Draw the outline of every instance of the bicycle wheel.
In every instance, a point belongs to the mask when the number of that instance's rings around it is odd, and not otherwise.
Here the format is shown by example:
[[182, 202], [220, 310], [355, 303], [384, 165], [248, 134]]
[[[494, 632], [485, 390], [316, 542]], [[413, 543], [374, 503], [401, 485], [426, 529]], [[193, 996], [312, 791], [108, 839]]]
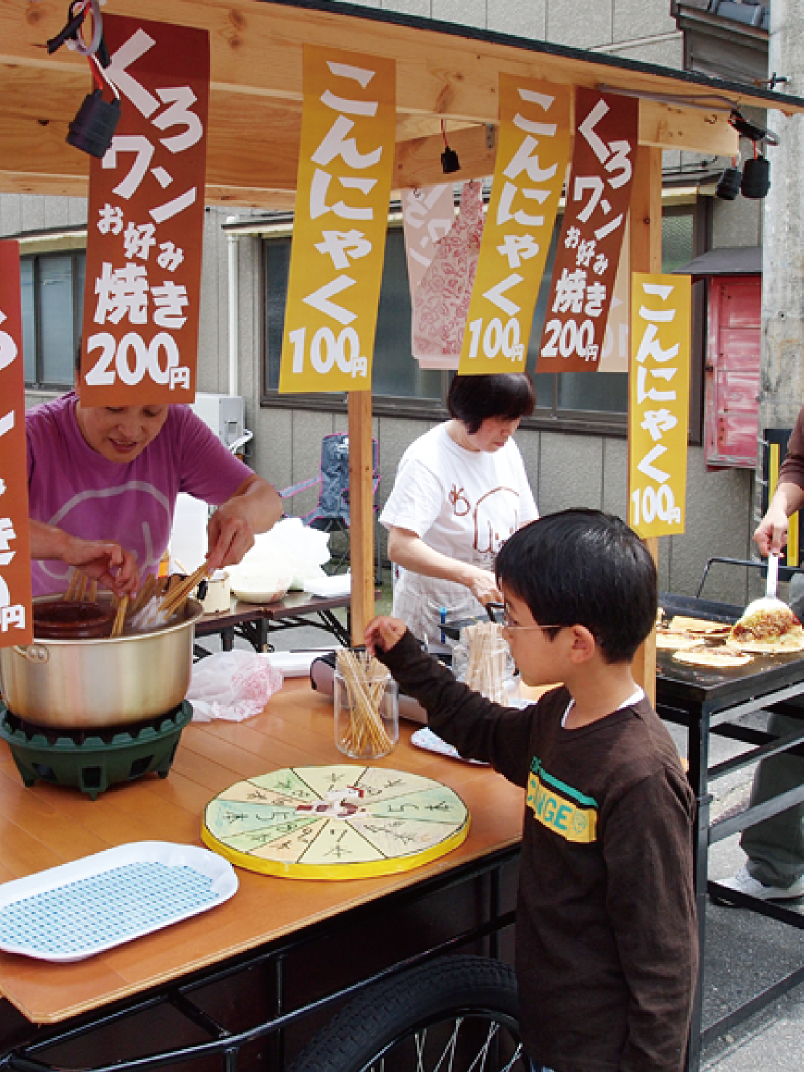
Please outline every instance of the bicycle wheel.
[[367, 988], [318, 1033], [292, 1065], [291, 1072], [479, 1072], [525, 1072], [530, 1067], [519, 1040], [517, 988], [513, 969], [497, 960], [471, 956], [444, 957]]

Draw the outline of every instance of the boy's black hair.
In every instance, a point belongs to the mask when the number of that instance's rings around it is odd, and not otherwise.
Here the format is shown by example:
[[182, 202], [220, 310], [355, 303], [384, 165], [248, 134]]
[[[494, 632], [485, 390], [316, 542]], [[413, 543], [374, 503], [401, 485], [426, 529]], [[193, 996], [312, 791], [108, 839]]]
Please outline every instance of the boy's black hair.
[[645, 544], [620, 518], [594, 510], [572, 509], [545, 516], [521, 528], [502, 546], [496, 561], [497, 580], [527, 605], [536, 623], [584, 626], [596, 637], [606, 663], [629, 662], [646, 636], [654, 629], [657, 609], [657, 577], [655, 564]]
[[529, 376], [523, 373], [512, 374], [455, 375], [450, 385], [447, 401], [447, 408], [452, 417], [463, 422], [470, 434], [476, 433], [485, 419], [494, 417], [512, 420], [531, 415], [535, 406], [535, 392]]

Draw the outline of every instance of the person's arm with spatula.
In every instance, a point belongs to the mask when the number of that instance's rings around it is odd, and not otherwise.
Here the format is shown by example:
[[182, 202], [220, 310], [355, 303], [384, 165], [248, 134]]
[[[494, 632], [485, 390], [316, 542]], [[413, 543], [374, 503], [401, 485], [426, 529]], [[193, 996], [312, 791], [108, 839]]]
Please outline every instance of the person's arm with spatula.
[[[804, 804], [798, 804], [745, 830], [739, 844], [748, 858], [734, 876], [721, 881], [721, 885], [763, 900], [790, 900], [804, 896]], [[780, 470], [777, 486], [767, 510], [754, 534], [754, 539], [762, 555], [778, 555], [787, 543], [790, 517], [804, 507], [804, 408], [799, 414], [789, 441], [787, 453]], [[804, 783], [804, 759], [782, 753], [762, 761], [755, 772], [749, 806], [757, 805]], [[801, 732], [802, 719], [770, 712], [767, 732], [782, 737]], [[799, 571], [792, 578], [788, 595], [791, 608], [800, 619], [804, 611], [804, 576]], [[793, 704], [804, 706], [804, 695], [791, 700]]]
[[787, 542], [789, 519], [804, 506], [804, 488], [792, 482], [780, 480], [766, 512], [754, 534], [754, 539], [762, 555], [780, 554]]

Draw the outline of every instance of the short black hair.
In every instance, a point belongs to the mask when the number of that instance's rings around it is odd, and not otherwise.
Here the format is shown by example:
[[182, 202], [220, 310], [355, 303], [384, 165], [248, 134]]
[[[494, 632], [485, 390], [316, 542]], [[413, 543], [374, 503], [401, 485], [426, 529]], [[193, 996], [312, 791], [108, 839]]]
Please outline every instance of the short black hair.
[[496, 561], [497, 580], [526, 604], [536, 623], [584, 626], [596, 637], [606, 663], [628, 662], [655, 625], [657, 609], [657, 569], [647, 546], [620, 518], [590, 509], [571, 509], [545, 516], [522, 527], [502, 546]]
[[486, 418], [518, 419], [532, 414], [535, 406], [535, 392], [529, 376], [524, 373], [508, 373], [510, 374], [455, 375], [450, 385], [446, 407], [452, 417], [463, 422], [470, 434], [476, 433]]

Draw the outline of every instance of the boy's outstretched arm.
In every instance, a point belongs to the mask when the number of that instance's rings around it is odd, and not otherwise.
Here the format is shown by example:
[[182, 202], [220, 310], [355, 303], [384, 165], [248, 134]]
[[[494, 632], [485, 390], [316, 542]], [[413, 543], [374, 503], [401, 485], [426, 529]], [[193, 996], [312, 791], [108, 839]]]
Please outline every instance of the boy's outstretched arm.
[[[499, 706], [456, 680], [453, 673], [426, 651], [401, 620], [390, 617], [377, 617], [370, 622], [364, 634], [366, 646], [390, 671], [404, 693], [417, 699], [428, 713], [428, 725], [458, 749], [462, 756], [490, 762], [515, 784], [524, 786], [528, 778], [530, 717], [527, 712]], [[497, 732], [501, 722], [505, 723], [504, 732]]]
[[406, 626], [401, 620], [388, 616], [378, 616], [371, 621], [366, 628], [364, 636], [366, 646], [370, 654], [375, 655], [379, 652], [389, 652], [406, 633]]

